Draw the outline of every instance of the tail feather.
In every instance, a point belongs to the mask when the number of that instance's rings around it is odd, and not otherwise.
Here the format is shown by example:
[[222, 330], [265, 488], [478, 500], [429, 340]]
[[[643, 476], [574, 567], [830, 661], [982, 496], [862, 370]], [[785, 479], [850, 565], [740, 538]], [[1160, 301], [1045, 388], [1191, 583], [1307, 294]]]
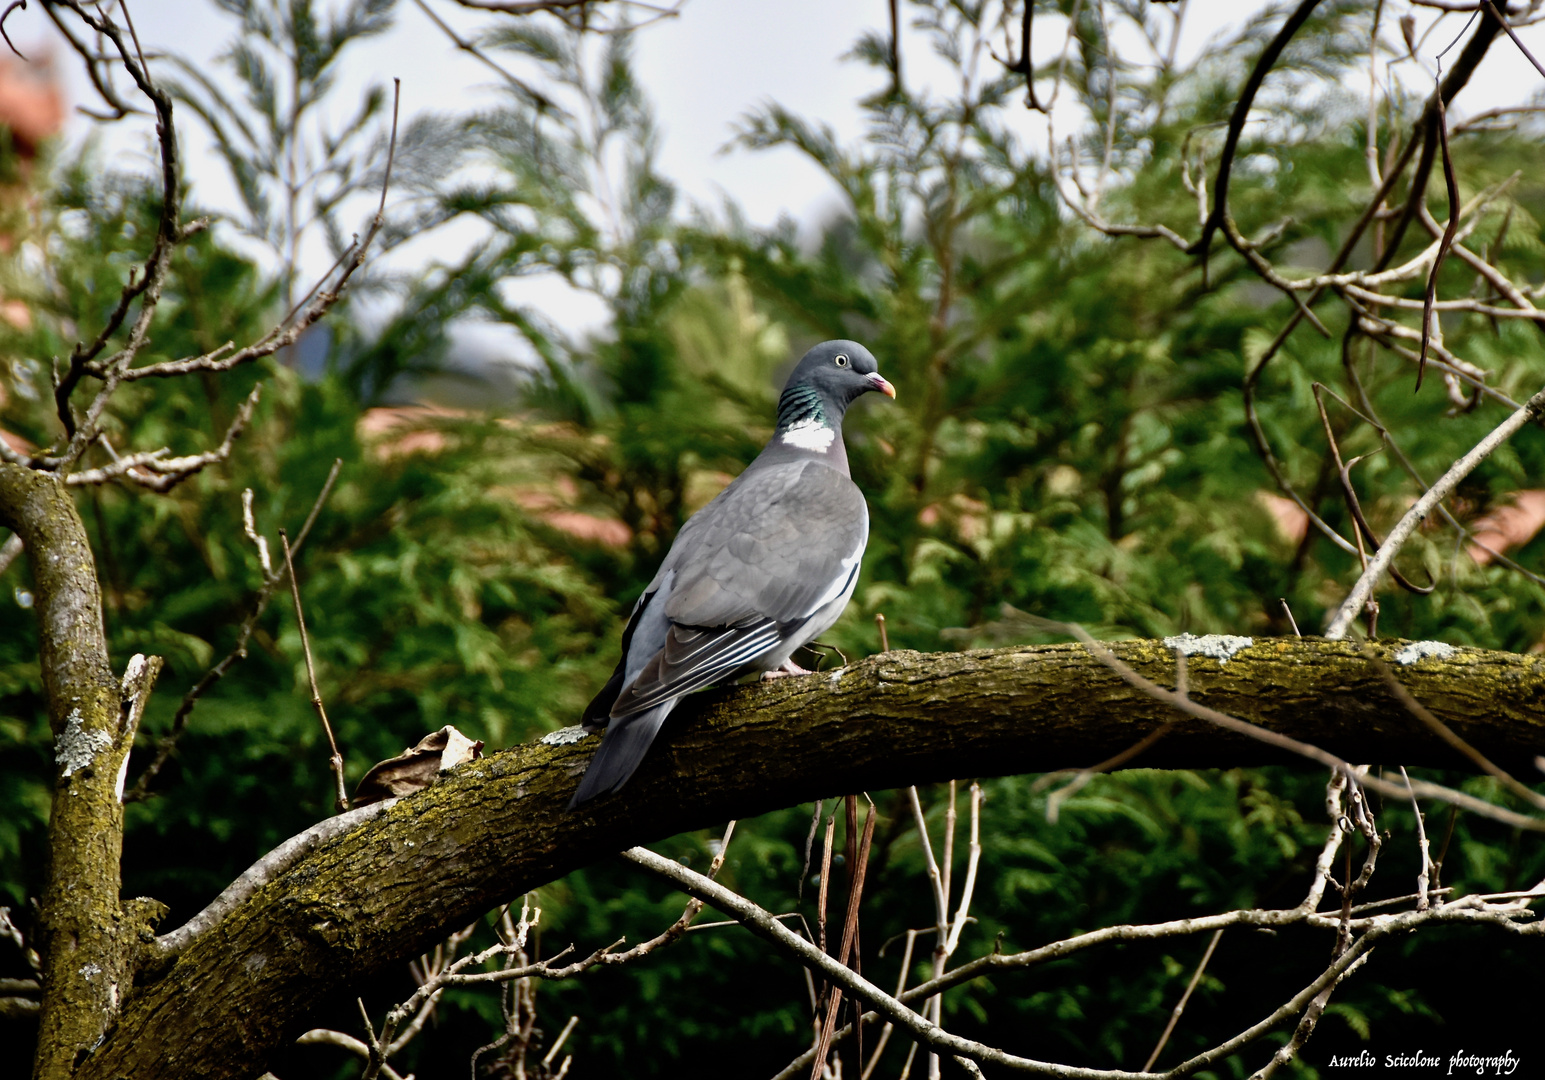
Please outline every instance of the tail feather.
[[603, 736], [601, 744], [582, 778], [577, 791], [567, 806], [569, 811], [601, 794], [618, 791], [629, 780], [643, 760], [667, 716], [674, 707], [677, 699], [673, 698], [644, 711], [611, 720]]

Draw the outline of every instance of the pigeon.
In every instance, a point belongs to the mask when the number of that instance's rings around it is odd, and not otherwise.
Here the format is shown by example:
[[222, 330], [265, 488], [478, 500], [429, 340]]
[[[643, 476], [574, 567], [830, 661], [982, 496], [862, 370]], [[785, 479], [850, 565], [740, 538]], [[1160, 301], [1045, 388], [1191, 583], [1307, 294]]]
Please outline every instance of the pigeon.
[[585, 710], [582, 725], [606, 731], [568, 808], [620, 789], [636, 771], [665, 720], [684, 694], [762, 671], [763, 677], [808, 673], [790, 660], [793, 652], [835, 624], [854, 590], [868, 535], [868, 511], [863, 495], [851, 479], [840, 425], [851, 402], [871, 390], [895, 399], [895, 388], [878, 373], [876, 360], [864, 346], [850, 340], [832, 340], [813, 347], [793, 370], [779, 400], [776, 429], [769, 443], [741, 475], [685, 523], [659, 569], [635, 605], [622, 637], [622, 656], [609, 681]]

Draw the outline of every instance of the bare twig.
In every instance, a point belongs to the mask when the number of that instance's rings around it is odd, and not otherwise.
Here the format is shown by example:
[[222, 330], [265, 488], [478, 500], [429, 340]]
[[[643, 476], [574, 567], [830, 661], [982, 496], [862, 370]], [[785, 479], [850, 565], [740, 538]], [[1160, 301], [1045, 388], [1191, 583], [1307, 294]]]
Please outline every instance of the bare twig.
[[9, 37], [4, 25], [6, 20], [12, 12], [19, 9], [25, 10], [27, 6], [27, 0], [13, 0], [0, 15], [0, 36], [4, 39], [5, 43], [17, 57], [27, 63], [27, 57], [19, 51]]
[[1437, 93], [1434, 100], [1437, 104], [1437, 130], [1439, 138], [1443, 171], [1449, 204], [1449, 219], [1429, 271], [1424, 298], [1421, 345], [1417, 371], [1416, 390], [1420, 390], [1425, 369], [1428, 344], [1432, 336], [1434, 313], [1433, 309], [1441, 267], [1458, 231], [1461, 211], [1458, 189], [1450, 151], [1446, 110], [1441, 93]]
[[823, 952], [828, 952], [826, 931], [827, 915], [827, 903], [835, 826], [835, 814], [828, 818], [824, 837], [818, 893], [818, 945]]
[[[895, 996], [899, 998], [905, 989], [910, 972], [911, 961], [918, 931], [909, 929], [905, 934], [906, 943], [901, 960]], [[867, 1065], [862, 1070], [860, 1080], [869, 1080], [880, 1060], [894, 1028], [894, 1022], [886, 1022]]]
[[228, 459], [235, 441], [244, 432], [261, 397], [262, 384], [258, 383], [252, 390], [237, 411], [219, 446], [200, 454], [175, 458], [167, 458], [167, 448], [115, 458], [111, 465], [68, 473], [64, 482], [71, 486], [96, 485], [116, 479], [126, 479], [150, 490], [163, 493], [212, 464], [221, 463]]
[[810, 826], [805, 845], [803, 863], [799, 880], [797, 884], [796, 893], [796, 899], [802, 903], [802, 894], [804, 885], [809, 874], [814, 841], [818, 831], [824, 801], [819, 799], [815, 802]]
[[1367, 603], [1377, 581], [1414, 530], [1453, 490], [1476, 466], [1526, 424], [1537, 420], [1545, 410], [1545, 390], [1540, 390], [1461, 458], [1417, 500], [1391, 531], [1385, 543], [1374, 556], [1336, 613], [1325, 633], [1327, 639], [1335, 641], [1344, 638], [1351, 622]]
[[981, 809], [984, 797], [982, 789], [978, 781], [973, 780], [970, 786], [970, 817], [967, 868], [966, 877], [962, 887], [956, 914], [950, 925], [945, 947], [946, 957], [953, 955], [958, 947], [961, 934], [967, 922], [973, 897], [982, 850], [980, 840], [980, 827]]
[[[848, 965], [857, 936], [859, 909], [875, 822], [875, 807], [871, 801], [859, 847], [850, 882], [847, 908], [838, 960], [842, 965]], [[824, 1070], [842, 1000], [842, 989], [834, 988], [827, 1005], [825, 1019], [816, 1043], [812, 1080], [819, 1080]]]
[[1289, 42], [1309, 19], [1320, 0], [1302, 0], [1260, 55], [1240, 93], [1229, 121], [1228, 131], [1215, 178], [1213, 210], [1203, 225], [1200, 238], [1188, 248], [1188, 253], [1207, 256], [1213, 232], [1224, 224], [1227, 214], [1227, 199], [1232, 167], [1241, 135], [1255, 97], [1266, 77]]
[[[349, 1051], [367, 1062], [367, 1066], [371, 1062], [372, 1048], [367, 1043], [345, 1033], [329, 1029], [313, 1029], [304, 1033], [296, 1039], [296, 1045], [326, 1045], [335, 1046]], [[378, 1066], [379, 1074], [390, 1080], [406, 1080], [388, 1064], [381, 1062]]]
[[458, 49], [467, 53], [495, 72], [507, 83], [539, 108], [559, 116], [568, 115], [557, 103], [495, 61], [474, 43], [462, 37], [424, 0], [414, 0], [415, 4]]
[[1545, 77], [1545, 67], [1521, 41], [1512, 26], [1496, 7], [1492, 0], [1480, 0], [1485, 8], [1495, 18], [1517, 47], [1541, 75]]
[[1265, 1067], [1252, 1074], [1251, 1080], [1267, 1080], [1281, 1066], [1294, 1058], [1312, 1033], [1332, 994], [1340, 983], [1368, 961], [1370, 954], [1365, 951], [1324, 986], [1308, 1003], [1301, 1019], [1289, 1041], [1276, 1051]]
[[[264, 581], [238, 631], [236, 644], [221, 661], [209, 669], [185, 695], [178, 707], [167, 734], [158, 739], [155, 756], [125, 797], [125, 803], [149, 798], [149, 786], [170, 758], [188, 723], [197, 702], [226, 672], [233, 664], [247, 656], [247, 642], [275, 592], [285, 579], [288, 570], [273, 571], [265, 541], [251, 528], [250, 499], [243, 493], [244, 530], [257, 548]], [[298, 553], [304, 545], [321, 510], [332, 490], [342, 467], [342, 459], [336, 459], [292, 546], [292, 553]]]
[[12, 533], [0, 547], [0, 574], [4, 574], [14, 560], [22, 553], [24, 546], [19, 534]]
[[[1097, 775], [1116, 770], [1154, 745], [1174, 728], [1172, 724], [1163, 724], [1131, 746], [1095, 765], [1072, 773], [1073, 777], [1069, 783], [1048, 796], [1047, 807], [1047, 821], [1052, 824], [1057, 823], [1061, 805], [1084, 787]], [[1062, 777], [1069, 775], [1069, 769], [1053, 773], [1046, 774], [1033, 783], [1030, 791], [1038, 792]]]
[[[432, 957], [425, 957], [415, 964], [410, 964], [410, 969], [419, 985], [439, 974], [455, 961], [460, 948], [472, 935], [479, 926], [476, 922], [454, 933], [444, 942], [436, 946]], [[382, 1050], [383, 1060], [389, 1059], [398, 1053], [420, 1033], [425, 1025], [434, 1014], [438, 998], [432, 995], [420, 1007], [409, 1022]]]
[[[457, 950], [476, 928], [475, 924], [452, 936], [414, 971], [420, 985], [413, 995], [388, 1012], [378, 1037], [366, 1016], [369, 1044], [360, 1044], [369, 1054], [370, 1064], [362, 1080], [372, 1080], [376, 1070], [387, 1072], [387, 1061], [411, 1041], [426, 1022], [444, 990], [454, 986], [516, 983], [515, 1016], [506, 1005], [506, 1031], [501, 1037], [473, 1054], [474, 1067], [481, 1054], [501, 1047], [513, 1037], [528, 1045], [534, 1025], [534, 996], [522, 987], [535, 977], [562, 981], [599, 966], [615, 966], [638, 959], [683, 937], [704, 906], [702, 900], [693, 897], [678, 920], [658, 936], [623, 952], [616, 952], [621, 940], [565, 966], [552, 966], [573, 950], [572, 945], [545, 961], [527, 963], [525, 948], [528, 933], [540, 920], [541, 910], [523, 901], [519, 921], [511, 921], [507, 907], [503, 913], [504, 929], [496, 928], [501, 941], [488, 949], [457, 958]], [[736, 823], [730, 820], [710, 865], [708, 880], [712, 880], [723, 864]], [[542, 1061], [549, 1066], [579, 1020], [573, 1015]], [[466, 972], [502, 957], [506, 967], [494, 971]]]
[[550, 1068], [552, 1062], [569, 1036], [575, 1028], [580, 1017], [576, 1014], [571, 1016], [542, 1060], [543, 1066]]
[[[1368, 417], [1362, 415], [1321, 383], [1315, 381], [1311, 387], [1322, 424], [1338, 475], [1344, 498], [1354, 522], [1354, 535], [1361, 565], [1366, 569], [1367, 561], [1363, 546], [1364, 538], [1376, 552], [1382, 542], [1365, 516], [1350, 475], [1351, 469], [1369, 455], [1362, 455], [1348, 462], [1344, 461], [1324, 404], [1324, 397], [1327, 393], [1363, 420], [1373, 423]], [[1424, 587], [1418, 586], [1411, 582], [1391, 564], [1391, 575], [1398, 585], [1413, 594], [1427, 595], [1433, 592], [1435, 584]], [[1350, 329], [1343, 339], [1343, 352], [1350, 348], [1355, 332]]]
[[[1413, 790], [1411, 798], [1412, 809], [1417, 832], [1418, 846], [1421, 861], [1417, 884], [1417, 910], [1426, 911], [1429, 905], [1428, 892], [1433, 883], [1432, 879], [1434, 867], [1431, 857], [1429, 844], [1425, 829], [1424, 816]], [[1400, 766], [1402, 778], [1410, 787], [1409, 777], [1404, 766]]]
[[344, 763], [325, 710], [316, 679], [314, 664], [304, 617], [298, 581], [294, 571], [292, 551], [286, 531], [280, 528], [279, 534], [285, 559], [307, 671], [312, 705], [316, 711], [326, 734], [331, 752], [329, 762], [336, 781], [336, 808], [339, 813], [347, 812], [350, 805], [345, 786]]
[[[1437, 98], [1450, 103], [1479, 67], [1496, 33], [1496, 22], [1485, 19], [1466, 44], [1450, 72], [1429, 99], [1416, 126], [1416, 135], [1387, 161], [1381, 186], [1348, 232], [1325, 273], [1336, 274], [1351, 258], [1368, 226], [1375, 221], [1418, 149], [1422, 154], [1412, 184], [1412, 197], [1406, 209], [1412, 214], [1421, 205], [1431, 165], [1431, 138], [1437, 110]], [[1243, 384], [1243, 400], [1246, 418], [1257, 452], [1279, 489], [1304, 511], [1315, 528], [1348, 554], [1356, 554], [1354, 546], [1328, 526], [1288, 480], [1272, 448], [1259, 416], [1256, 400], [1257, 387], [1265, 371], [1304, 316], [1296, 310], [1249, 370]], [[1395, 231], [1376, 263], [1381, 271], [1397, 249], [1408, 220], [1404, 211]], [[1318, 286], [1305, 302], [1311, 308], [1323, 291]]]
[[[498, 945], [454, 959], [457, 938], [448, 944], [444, 962], [426, 971], [416, 992], [388, 1012], [377, 1041], [383, 1048], [382, 1061], [399, 1051], [412, 1036], [413, 1024], [422, 1024], [427, 1012], [447, 987], [515, 983], [518, 989], [532, 979], [564, 980], [599, 966], [615, 966], [636, 960], [682, 937], [704, 905], [701, 899], [693, 898], [677, 921], [658, 936], [621, 953], [615, 951], [623, 942], [616, 942], [568, 964], [557, 967], [557, 962], [574, 951], [572, 945], [544, 961], [526, 963], [525, 945], [529, 931], [538, 923], [541, 912], [523, 901], [519, 922], [511, 922], [507, 909], [504, 915], [506, 927]], [[474, 1066], [480, 1054], [504, 1045], [512, 1036], [529, 1041], [534, 1023], [534, 1000], [527, 991], [516, 1004], [523, 1023], [506, 1011], [507, 1030], [503, 1036], [474, 1053]], [[578, 1021], [572, 1017], [543, 1060], [548, 1066]], [[712, 864], [711, 873], [720, 869], [735, 823], [731, 821]], [[492, 971], [467, 971], [503, 957], [506, 967]]]
[[[876, 1007], [861, 1022], [886, 1018], [934, 1052], [966, 1055], [980, 1064], [1068, 1080], [1153, 1080], [1154, 1074], [1080, 1068], [1021, 1058], [944, 1031], [907, 1006], [992, 970], [1046, 962], [1097, 945], [1117, 941], [1149, 940], [1212, 931], [1225, 927], [1307, 925], [1339, 931], [1342, 919], [1317, 915], [1304, 906], [1286, 911], [1240, 911], [1149, 926], [1108, 927], [1017, 955], [990, 954], [893, 998], [782, 926], [769, 912], [674, 861], [637, 847], [622, 855], [740, 921], [745, 927], [850, 993], [855, 993]], [[1314, 979], [1265, 1018], [1231, 1038], [1159, 1075], [1170, 1078], [1185, 1077], [1231, 1054], [1300, 1013], [1321, 993], [1349, 973], [1380, 940], [1401, 937], [1427, 924], [1487, 924], [1520, 936], [1545, 937], [1545, 923], [1530, 921], [1525, 899], [1495, 905], [1478, 896], [1427, 910], [1354, 919], [1347, 925], [1363, 934]], [[813, 1048], [786, 1068], [780, 1077], [789, 1077], [809, 1069]], [[1405, 794], [1406, 788], [1389, 785]]]
[[1150, 1072], [1184, 1011], [1191, 995], [1198, 984], [1223, 934], [1223, 927], [1214, 932], [1205, 951], [1181, 997], [1172, 1010], [1168, 1021], [1155, 1047], [1143, 1067], [1142, 1072]]

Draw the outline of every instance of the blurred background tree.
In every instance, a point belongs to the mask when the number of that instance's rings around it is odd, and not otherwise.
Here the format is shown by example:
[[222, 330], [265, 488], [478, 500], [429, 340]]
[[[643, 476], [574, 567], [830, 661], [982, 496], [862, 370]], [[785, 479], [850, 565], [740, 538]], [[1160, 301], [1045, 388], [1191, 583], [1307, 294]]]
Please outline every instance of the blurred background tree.
[[[488, 237], [465, 256], [365, 283], [397, 298], [382, 326], [343, 309], [311, 365], [281, 365], [120, 395], [111, 426], [140, 445], [169, 430], [213, 444], [256, 379], [271, 388], [232, 461], [164, 495], [91, 488], [79, 496], [98, 551], [113, 652], [167, 657], [130, 778], [168, 735], [180, 692], [229, 651], [261, 578], [240, 519], [241, 490], [253, 488], [258, 529], [298, 528], [336, 458], [343, 470], [299, 565], [322, 688], [353, 779], [445, 722], [500, 748], [572, 722], [614, 663], [619, 624], [682, 522], [748, 462], [768, 436], [779, 379], [808, 344], [836, 335], [864, 340], [900, 391], [896, 409], [857, 409], [847, 428], [854, 475], [871, 502], [872, 538], [855, 602], [827, 639], [851, 657], [880, 649], [874, 615], [886, 615], [892, 646], [932, 650], [1040, 641], [1021, 612], [1082, 622], [1106, 638], [1209, 631], [1269, 635], [1322, 626], [1358, 564], [1282, 497], [1253, 445], [1241, 399], [1244, 376], [1294, 306], [1230, 250], [1203, 261], [1157, 242], [1101, 236], [1067, 208], [1076, 168], [1110, 219], [1188, 227], [1197, 210], [1181, 173], [1217, 159], [1221, 121], [1280, 13], [1262, 15], [1188, 67], [1164, 51], [1170, 15], [1150, 4], [1058, 2], [1036, 12], [1068, 20], [1077, 40], [1039, 92], [1073, 98], [1081, 122], [1049, 157], [1025, 145], [1016, 7], [925, 2], [906, 7], [960, 79], [949, 95], [910, 91], [889, 37], [860, 39], [852, 59], [877, 67], [868, 139], [845, 145], [827, 127], [772, 105], [744, 120], [743, 146], [797, 148], [833, 177], [846, 204], [815, 236], [685, 210], [655, 164], [656, 128], [623, 25], [595, 35], [586, 15], [491, 23], [478, 48], [539, 73], [485, 113], [426, 122], [405, 139], [408, 186], [392, 237], [475, 217]], [[974, 952], [1025, 947], [1097, 926], [1274, 903], [1306, 877], [1323, 826], [1321, 778], [1299, 769], [1129, 773], [1096, 779], [1051, 820], [1032, 776], [988, 782]], [[313, 224], [342, 252], [344, 195], [378, 183], [381, 96], [372, 90], [339, 130], [308, 126], [343, 50], [366, 49], [393, 6], [370, 1], [324, 19], [308, 4], [224, 4], [244, 25], [224, 70], [184, 72], [182, 98], [212, 130], [244, 203], [229, 225], [273, 247], [281, 267], [264, 272], [216, 230], [182, 247], [153, 333], [156, 359], [204, 351], [272, 320], [299, 297], [295, 247]], [[256, 857], [328, 812], [327, 759], [309, 707], [293, 613], [275, 604], [258, 619], [247, 654], [206, 697], [128, 821], [124, 885], [188, 917]], [[541, 989], [538, 1015], [549, 1036], [575, 1015], [573, 1076], [775, 1071], [809, 1039], [810, 1004], [802, 975], [728, 927], [703, 931], [646, 962]], [[1371, 135], [1352, 77], [1367, 60], [1373, 4], [1326, 0], [1290, 47], [1245, 134], [1231, 196], [1239, 227], [1280, 265], [1323, 268], [1369, 194], [1365, 152], [1406, 136], [1420, 103], [1392, 97]], [[158, 212], [152, 187], [83, 154], [24, 170], [10, 149], [4, 292], [27, 316], [0, 324], [0, 436], [42, 445], [52, 437], [46, 357], [67, 352], [82, 313], [100, 314]], [[1497, 422], [1496, 404], [1450, 395], [1436, 376], [1414, 396], [1410, 361], [1363, 338], [1344, 347], [1345, 314], [1325, 312], [1329, 338], [1300, 328], [1259, 385], [1262, 428], [1294, 487], [1330, 526], [1352, 535], [1311, 388], [1321, 381], [1355, 401], [1351, 370], [1417, 470], [1430, 479]], [[1194, 943], [1135, 948], [952, 990], [945, 1011], [951, 1029], [1022, 1054], [1099, 1067], [1140, 1067], [1200, 954]], [[0, 582], [0, 892], [16, 911], [38, 890], [51, 764], [25, 567], [15, 561]], [[1307, 1059], [1446, 1025], [1469, 1042], [1522, 1029], [1522, 1010], [1468, 993], [1463, 930], [1428, 935], [1340, 994]], [[1543, 589], [1438, 525], [1409, 544], [1401, 563], [1434, 593], [1385, 595], [1380, 633], [1526, 651], [1542, 642]], [[1491, 193], [1475, 236], [1516, 281], [1545, 276], [1538, 123], [1478, 125], [1454, 142], [1461, 196]], [[1254, 1020], [1260, 1003], [1309, 971], [1314, 944], [1241, 933], [1222, 943], [1168, 1052], [1176, 1057]], [[675, 917], [677, 901], [621, 864], [604, 863], [540, 890], [540, 950], [650, 935]], [[863, 970], [884, 984], [895, 976], [896, 934], [932, 923], [917, 835], [901, 797], [884, 794], [863, 924]], [[796, 900], [809, 814], [794, 809], [739, 826], [724, 880], [775, 911], [811, 910], [810, 882]], [[1499, 825], [1455, 816], [1440, 827], [1445, 883], [1478, 890], [1525, 887], [1545, 874], [1545, 856]], [[1545, 374], [1538, 327], [1457, 312], [1442, 321], [1443, 346], [1489, 371], [1488, 385], [1523, 399]], [[1545, 442], [1531, 427], [1470, 477], [1459, 507], [1477, 533], [1530, 504]], [[458, 993], [401, 1061], [421, 1077], [457, 1075], [501, 1021], [494, 996]], [[494, 395], [492, 375], [446, 363], [453, 328], [469, 319], [508, 324], [536, 358], [501, 409], [467, 408]], [[1388, 529], [1417, 489], [1369, 425], [1332, 406], [1331, 422], [1345, 456], [1373, 453], [1354, 475], [1375, 527]], [[582, 338], [511, 298], [513, 281], [554, 274], [605, 306], [604, 331]], [[280, 1078], [353, 1074], [341, 1051], [298, 1046], [273, 1067]], [[1524, 567], [1539, 567], [1538, 522], [1494, 540]], [[1487, 942], [1490, 978], [1526, 977], [1531, 959]], [[1414, 849], [1386, 854], [1386, 889], [1415, 877]], [[707, 834], [663, 845], [686, 862], [707, 861]], [[406, 974], [365, 994], [378, 1010], [412, 989]], [[1441, 294], [1465, 295], [1476, 275], [1451, 261]], [[1154, 48], [1141, 65], [1117, 44], [1134, 31]], [[896, 1074], [908, 1049], [896, 1040], [878, 1075]], [[1259, 1053], [1226, 1062], [1212, 1075], [1244, 1075]], [[1384, 823], [1407, 833], [1409, 809], [1388, 806]], [[352, 1002], [317, 1022], [351, 1028]]]

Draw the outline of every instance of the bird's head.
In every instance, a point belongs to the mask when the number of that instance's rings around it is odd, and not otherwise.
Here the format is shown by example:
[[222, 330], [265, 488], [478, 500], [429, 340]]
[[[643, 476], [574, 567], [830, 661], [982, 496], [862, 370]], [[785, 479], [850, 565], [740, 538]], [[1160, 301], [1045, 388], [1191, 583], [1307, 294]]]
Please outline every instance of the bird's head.
[[853, 400], [868, 391], [878, 391], [893, 399], [896, 395], [894, 387], [879, 374], [874, 356], [861, 344], [848, 340], [831, 340], [817, 345], [808, 351], [792, 372], [785, 387], [784, 395], [802, 386], [816, 390], [828, 405], [836, 408], [839, 416]]

